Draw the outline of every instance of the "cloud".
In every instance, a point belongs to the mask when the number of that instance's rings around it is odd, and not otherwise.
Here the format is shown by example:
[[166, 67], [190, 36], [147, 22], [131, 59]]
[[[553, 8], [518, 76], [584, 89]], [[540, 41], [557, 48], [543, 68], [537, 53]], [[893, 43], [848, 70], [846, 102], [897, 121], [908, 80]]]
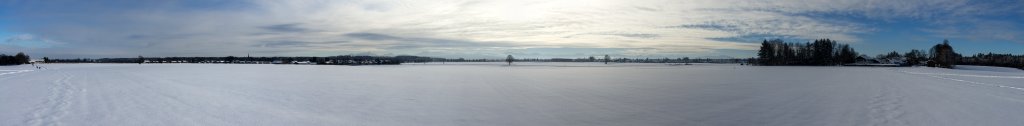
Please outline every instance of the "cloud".
[[400, 37], [382, 34], [372, 33], [349, 33], [344, 35], [346, 36], [362, 40], [368, 40], [384, 42], [391, 42], [390, 44], [386, 44], [382, 46], [386, 49], [409, 49], [432, 48], [446, 48], [463, 47], [486, 48], [500, 48], [517, 47], [517, 44], [514, 44], [502, 42], [483, 42], [471, 41], [448, 39], [428, 38], [408, 37]]
[[19, 35], [15, 35], [8, 37], [5, 41], [5, 42], [10, 43], [20, 42], [21, 41], [36, 40], [36, 37], [30, 34], [17, 34]]
[[931, 36], [941, 38], [951, 38], [964, 39], [970, 41], [1006, 41], [1020, 43], [1024, 43], [1024, 37], [1019, 36], [1024, 36], [1024, 32], [1020, 31], [1021, 26], [1018, 22], [983, 20], [972, 20], [974, 21], [958, 23], [955, 25], [940, 26], [925, 28], [921, 28], [922, 31], [932, 34]]
[[623, 34], [605, 34], [608, 35], [612, 35], [626, 37], [635, 38], [639, 38], [652, 39], [660, 37], [661, 36], [657, 34], [653, 34], [637, 33], [625, 33]]
[[669, 28], [690, 29], [694, 29], [713, 30], [719, 31], [734, 32], [738, 32], [742, 30], [739, 27], [731, 25], [715, 24], [712, 22], [707, 22], [704, 24], [687, 24], [675, 26], [668, 26], [665, 28]]
[[583, 36], [590, 35], [594, 35], [613, 36], [624, 37], [629, 38], [648, 39], [656, 39], [662, 36], [658, 34], [640, 33], [623, 33], [607, 32], [603, 32], [601, 33], [586, 33], [573, 35], [562, 37], [563, 38], [570, 38]]
[[[0, 46], [9, 46], [4, 48], [18, 48], [23, 51], [27, 49], [32, 49], [52, 47], [52, 46], [61, 44], [63, 43], [46, 38], [30, 34], [18, 34], [12, 35], [7, 37], [3, 42], [0, 42]], [[1, 54], [5, 52], [0, 52]]]
[[287, 24], [282, 24], [272, 25], [261, 27], [262, 28], [269, 31], [278, 32], [293, 32], [297, 33], [308, 32], [312, 30], [300, 27], [301, 23], [289, 23]]
[[299, 41], [266, 41], [264, 42], [259, 44], [253, 45], [254, 47], [271, 48], [292, 48], [296, 47], [301, 48], [327, 47], [332, 46], [338, 46], [342, 44], [349, 43], [351, 42], [349, 41], [331, 41], [319, 42]]
[[405, 38], [397, 37], [388, 35], [372, 33], [347, 33], [349, 34], [345, 34], [345, 36], [362, 39], [369, 40], [406, 40]]
[[[320, 56], [368, 52], [403, 54], [423, 54], [451, 56], [500, 57], [516, 50], [549, 48], [603, 51], [617, 55], [676, 56], [710, 55], [728, 50], [735, 52], [754, 50], [761, 38], [780, 38], [794, 40], [807, 40], [826, 38], [852, 43], [871, 41], [863, 36], [879, 31], [878, 23], [907, 20], [923, 23], [932, 28], [914, 28], [936, 36], [951, 36], [956, 34], [1020, 41], [1020, 27], [1004, 16], [1024, 16], [1021, 1], [910, 0], [782, 0], [768, 1], [746, 0], [638, 0], [628, 1], [606, 0], [503, 0], [489, 1], [442, 0], [436, 1], [405, 0], [371, 1], [288, 1], [256, 0], [251, 1], [29, 1], [0, 4], [4, 11], [3, 18], [14, 23], [0, 30], [43, 36], [50, 40], [66, 43], [51, 47], [53, 55], [104, 57], [129, 57], [137, 55], [170, 56], [188, 55], [209, 56], [235, 55], [255, 52], [267, 55], [316, 55]], [[98, 50], [117, 50], [101, 53], [89, 52]], [[733, 53], [745, 58], [753, 54]], [[550, 55], [565, 55], [546, 51]], [[1001, 27], [990, 23], [1013, 26]], [[968, 27], [943, 27], [952, 25]], [[543, 51], [536, 55], [545, 55]]]

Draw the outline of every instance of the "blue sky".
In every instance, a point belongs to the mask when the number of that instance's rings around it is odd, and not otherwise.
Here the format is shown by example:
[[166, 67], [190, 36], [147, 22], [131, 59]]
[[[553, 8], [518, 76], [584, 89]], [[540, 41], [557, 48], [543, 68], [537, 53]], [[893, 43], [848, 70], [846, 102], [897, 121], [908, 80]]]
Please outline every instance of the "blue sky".
[[989, 52], [1023, 54], [1024, 47], [1024, 1], [914, 0], [787, 0], [762, 1], [754, 0], [446, 0], [393, 0], [367, 0], [294, 1], [262, 0], [110, 1], [46, 1], [0, 0], [0, 53], [25, 52], [36, 57], [83, 58], [151, 56], [239, 56], [250, 54], [257, 56], [325, 56], [354, 54], [361, 55], [415, 55], [451, 58], [500, 58], [506, 55], [527, 58], [568, 58], [610, 55], [614, 57], [644, 58], [675, 57], [751, 57], [762, 39], [781, 39], [800, 42], [822, 38], [828, 38], [850, 44], [860, 52], [871, 55], [893, 51], [905, 52], [911, 49], [925, 49], [948, 38], [959, 53], [970, 54]]

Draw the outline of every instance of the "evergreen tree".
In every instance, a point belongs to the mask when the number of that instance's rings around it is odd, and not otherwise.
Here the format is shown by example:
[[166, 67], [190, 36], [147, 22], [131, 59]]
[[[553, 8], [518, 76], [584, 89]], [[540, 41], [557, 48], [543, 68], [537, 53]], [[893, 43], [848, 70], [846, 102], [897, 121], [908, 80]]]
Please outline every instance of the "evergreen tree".
[[226, 64], [227, 63], [233, 63], [237, 58], [233, 56], [228, 56], [224, 58]]
[[797, 56], [798, 52], [798, 49], [800, 49], [800, 47], [799, 43], [787, 43], [783, 41], [780, 39], [773, 40], [780, 45], [783, 45], [781, 49], [782, 54], [781, 52], [780, 59], [781, 61], [777, 64], [786, 65], [793, 65], [800, 64], [802, 57]]
[[927, 54], [923, 51], [915, 49], [914, 49], [909, 52], [905, 53], [904, 56], [906, 59], [907, 64], [905, 65], [918, 65], [923, 61], [927, 60]]
[[143, 56], [139, 55], [137, 61], [138, 64], [141, 64], [145, 62], [145, 58]]
[[833, 60], [834, 48], [835, 42], [828, 39], [820, 39], [822, 40], [817, 40], [813, 42], [811, 46], [813, 49], [812, 53], [813, 51], [812, 57], [813, 61], [812, 65], [832, 65], [834, 64]]
[[19, 64], [14, 56], [9, 56], [4, 54], [0, 54], [0, 65], [19, 65]]
[[856, 62], [856, 58], [859, 54], [856, 53], [853, 49], [849, 47], [849, 45], [844, 44], [840, 44], [839, 47], [840, 48], [837, 56], [838, 60], [840, 63], [841, 64], [845, 64], [852, 63]]
[[773, 65], [771, 63], [774, 58], [774, 49], [771, 44], [769, 44], [767, 40], [762, 41], [762, 45], [758, 53], [759, 61], [761, 65]]
[[[758, 56], [757, 63], [764, 65], [834, 65], [844, 63], [852, 63], [858, 54], [851, 48], [847, 45], [841, 44], [837, 44], [834, 40], [826, 39], [821, 39], [806, 43], [788, 43], [778, 39], [772, 40], [764, 40], [758, 52]], [[838, 46], [840, 49], [836, 49]]]
[[14, 56], [15, 62], [17, 62], [17, 64], [27, 64], [31, 61], [29, 56], [24, 54], [25, 53], [20, 52], [18, 53]]

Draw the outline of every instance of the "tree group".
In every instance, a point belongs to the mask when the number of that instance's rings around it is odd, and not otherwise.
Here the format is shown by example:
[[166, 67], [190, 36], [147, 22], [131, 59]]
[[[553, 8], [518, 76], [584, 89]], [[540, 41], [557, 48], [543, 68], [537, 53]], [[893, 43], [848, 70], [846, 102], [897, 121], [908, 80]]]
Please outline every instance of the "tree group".
[[758, 52], [758, 56], [757, 63], [761, 65], [816, 65], [820, 66], [827, 65], [835, 65], [855, 62], [856, 58], [859, 54], [852, 48], [848, 45], [844, 44], [838, 44], [836, 41], [828, 39], [821, 39], [806, 43], [789, 43], [779, 39], [775, 39], [773, 40], [764, 40]]
[[[830, 65], [845, 64], [857, 62], [858, 57], [863, 57], [848, 45], [844, 44], [837, 44], [834, 40], [826, 39], [822, 39], [807, 43], [788, 43], [778, 39], [773, 40], [764, 40], [758, 52], [758, 58], [751, 62], [763, 65]], [[964, 57], [957, 53], [950, 44], [948, 40], [944, 40], [942, 43], [932, 46], [930, 50], [926, 52], [921, 50], [913, 49], [908, 52], [901, 54], [895, 51], [889, 53], [876, 55], [876, 59], [902, 61], [902, 66], [925, 65], [932, 67], [952, 68], [959, 64], [1010, 67], [1024, 69], [1024, 55], [1002, 54], [995, 54], [991, 53], [985, 54], [980, 53], [970, 57]]]
[[931, 67], [953, 68], [956, 63], [960, 57], [960, 55], [954, 52], [954, 51], [951, 45], [949, 45], [948, 40], [944, 40], [942, 44], [938, 44], [932, 47], [930, 51], [931, 55], [930, 54], [931, 61], [926, 64]]
[[9, 56], [4, 54], [0, 54], [0, 65], [14, 65], [27, 64], [31, 61], [29, 56], [24, 54], [20, 52], [13, 56]]

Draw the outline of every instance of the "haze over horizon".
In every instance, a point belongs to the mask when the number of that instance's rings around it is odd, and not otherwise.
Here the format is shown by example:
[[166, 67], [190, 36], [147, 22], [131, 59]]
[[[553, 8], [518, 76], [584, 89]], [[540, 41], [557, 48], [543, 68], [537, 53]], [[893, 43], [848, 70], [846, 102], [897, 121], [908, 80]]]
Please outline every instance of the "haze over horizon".
[[285, 1], [263, 0], [240, 1], [230, 0], [138, 1], [48, 1], [0, 0], [0, 54], [27, 53], [33, 57], [77, 58], [132, 57], [139, 55], [161, 57], [174, 56], [291, 56], [378, 55], [411, 55], [447, 58], [501, 58], [507, 55], [528, 58], [585, 57], [609, 54], [615, 57], [753, 57], [763, 39], [780, 39], [799, 42], [828, 38], [847, 44], [870, 56], [891, 51], [905, 52], [911, 49], [925, 49], [948, 38], [958, 53], [967, 55], [990, 52], [1022, 54], [1024, 45], [1024, 1], [1005, 0], [983, 1], [955, 0], [785, 0], [768, 1], [740, 0], [502, 0], [362, 1]]

